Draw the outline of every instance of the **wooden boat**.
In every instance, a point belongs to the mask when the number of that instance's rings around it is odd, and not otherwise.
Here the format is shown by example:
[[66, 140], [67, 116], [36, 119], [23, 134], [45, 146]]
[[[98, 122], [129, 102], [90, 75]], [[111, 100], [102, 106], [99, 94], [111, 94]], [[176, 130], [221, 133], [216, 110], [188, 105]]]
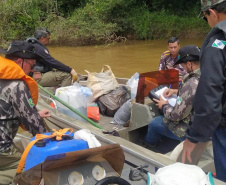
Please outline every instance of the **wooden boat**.
[[[132, 103], [131, 113], [130, 124], [126, 127], [110, 124], [113, 119], [112, 117], [107, 117], [101, 116], [100, 120], [98, 124], [106, 130], [108, 134], [104, 133], [103, 130], [96, 127], [86, 122], [78, 120], [59, 111], [50, 107], [48, 98], [44, 97], [49, 95], [42, 92], [37, 106], [38, 109], [49, 109], [51, 112], [51, 117], [45, 119], [46, 124], [48, 128], [52, 129], [53, 128], [57, 129], [64, 128], [73, 128], [74, 131], [77, 131], [81, 129], [88, 129], [93, 133], [103, 146], [110, 144], [120, 144], [125, 156], [125, 161], [121, 176], [121, 178], [125, 179], [132, 185], [134, 184], [145, 185], [147, 184], [145, 178], [142, 178], [138, 181], [132, 181], [130, 177], [130, 169], [142, 169], [143, 172], [149, 172], [154, 175], [157, 169], [174, 163], [180, 160], [180, 155], [173, 151], [174, 147], [176, 146], [175, 143], [169, 140], [165, 140], [162, 147], [163, 150], [159, 149], [152, 149], [153, 151], [144, 147], [138, 140], [139, 134], [146, 128], [150, 121], [154, 117], [159, 115], [158, 110], [154, 104], [150, 99], [146, 97], [148, 90], [141, 90], [143, 86], [139, 81], [139, 85], [138, 89], [142, 97], [138, 93], [137, 102]], [[211, 144], [207, 144], [209, 146], [203, 145], [198, 146], [196, 152], [197, 156], [193, 156], [194, 158], [194, 163], [195, 163], [206, 172], [211, 172], [215, 173], [215, 170], [213, 160], [213, 155], [211, 149]], [[117, 79], [120, 84], [124, 84], [128, 79], [117, 78]], [[111, 131], [116, 130], [120, 137], [118, 137], [111, 135]], [[143, 77], [149, 79], [149, 84], [154, 85], [146, 73]], [[220, 185], [224, 183], [216, 179], [214, 179], [215, 184], [219, 184]], [[85, 85], [86, 81], [80, 81], [81, 84]], [[144, 82], [146, 80], [144, 79], [139, 80]], [[201, 150], [201, 154], [204, 149], [204, 152], [201, 156], [200, 152]], [[172, 80], [168, 82], [172, 85]], [[166, 146], [171, 145], [171, 148]], [[163, 149], [167, 148], [167, 150]]]

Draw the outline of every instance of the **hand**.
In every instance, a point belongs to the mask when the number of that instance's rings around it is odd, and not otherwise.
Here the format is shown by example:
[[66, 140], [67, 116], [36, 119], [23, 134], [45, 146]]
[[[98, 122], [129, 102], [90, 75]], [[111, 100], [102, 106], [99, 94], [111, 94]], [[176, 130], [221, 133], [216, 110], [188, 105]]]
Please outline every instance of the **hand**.
[[161, 100], [153, 99], [155, 101], [158, 108], [161, 109], [164, 104], [168, 104], [168, 101], [163, 99], [161, 95], [160, 96], [159, 95], [160, 99]]
[[77, 73], [73, 68], [71, 71], [72, 79], [72, 80], [74, 83], [77, 79]]
[[164, 90], [163, 95], [163, 96], [167, 98], [173, 95], [173, 94], [177, 94], [177, 91], [179, 90], [175, 89], [170, 89], [168, 88]]
[[77, 76], [77, 72], [73, 69], [71, 71], [71, 75], [76, 76]]
[[52, 116], [50, 114], [50, 111], [48, 110], [41, 110], [38, 112], [39, 114], [42, 118], [48, 117]]
[[191, 154], [195, 147], [196, 147], [196, 143], [194, 143], [190, 142], [187, 138], [184, 142], [183, 146], [182, 159], [182, 163], [185, 163], [186, 159], [187, 158], [190, 163], [192, 163]]
[[170, 90], [172, 90], [168, 88], [164, 90], [163, 95], [165, 97], [170, 97], [172, 94]]

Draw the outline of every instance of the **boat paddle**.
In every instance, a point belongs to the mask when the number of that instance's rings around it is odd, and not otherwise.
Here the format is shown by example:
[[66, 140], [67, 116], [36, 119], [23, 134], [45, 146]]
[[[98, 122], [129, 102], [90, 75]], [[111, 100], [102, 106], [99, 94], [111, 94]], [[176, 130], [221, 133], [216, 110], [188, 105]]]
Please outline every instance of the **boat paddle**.
[[65, 102], [56, 96], [54, 95], [50, 92], [40, 85], [38, 83], [38, 87], [53, 98], [54, 99], [61, 103], [62, 104], [73, 112], [80, 116], [81, 117], [85, 120], [87, 121], [94, 126], [100, 129], [103, 129], [101, 126], [97, 124], [93, 121], [81, 113], [71, 106], [69, 105]]

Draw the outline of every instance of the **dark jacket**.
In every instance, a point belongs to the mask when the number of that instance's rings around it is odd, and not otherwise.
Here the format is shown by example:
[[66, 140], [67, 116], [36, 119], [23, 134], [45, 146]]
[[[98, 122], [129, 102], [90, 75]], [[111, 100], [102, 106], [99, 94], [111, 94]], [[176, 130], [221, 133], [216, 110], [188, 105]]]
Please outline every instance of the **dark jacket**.
[[55, 59], [49, 54], [49, 50], [40, 42], [35, 38], [33, 37], [29, 38], [26, 41], [32, 44], [35, 48], [35, 52], [39, 54], [43, 59], [40, 59], [36, 61], [36, 66], [34, 67], [34, 71], [46, 72], [50, 71], [54, 68], [58, 70], [70, 73], [72, 69], [68, 66]]
[[226, 21], [222, 21], [215, 26], [209, 33], [204, 41], [201, 49], [200, 66], [201, 71], [201, 75], [198, 87], [196, 93], [194, 104], [194, 109], [195, 113], [193, 122], [191, 126], [187, 131], [186, 136], [190, 141], [194, 143], [199, 142], [204, 142], [209, 140], [213, 134], [214, 130], [218, 127], [226, 127], [226, 45]]

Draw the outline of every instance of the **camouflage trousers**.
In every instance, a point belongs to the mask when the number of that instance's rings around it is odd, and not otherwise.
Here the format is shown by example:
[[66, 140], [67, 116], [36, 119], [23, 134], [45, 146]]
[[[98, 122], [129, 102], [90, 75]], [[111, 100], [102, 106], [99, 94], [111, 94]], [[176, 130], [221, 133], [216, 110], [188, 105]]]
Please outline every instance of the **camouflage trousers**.
[[44, 87], [53, 87], [61, 85], [62, 87], [71, 85], [72, 83], [72, 77], [70, 73], [59, 71], [48, 71], [50, 72], [42, 73], [42, 76], [40, 80], [36, 80], [37, 83]]
[[0, 185], [8, 185], [12, 183], [12, 181], [16, 174], [16, 170], [20, 160], [22, 153], [13, 145], [9, 150], [9, 151], [2, 153], [0, 153]]

